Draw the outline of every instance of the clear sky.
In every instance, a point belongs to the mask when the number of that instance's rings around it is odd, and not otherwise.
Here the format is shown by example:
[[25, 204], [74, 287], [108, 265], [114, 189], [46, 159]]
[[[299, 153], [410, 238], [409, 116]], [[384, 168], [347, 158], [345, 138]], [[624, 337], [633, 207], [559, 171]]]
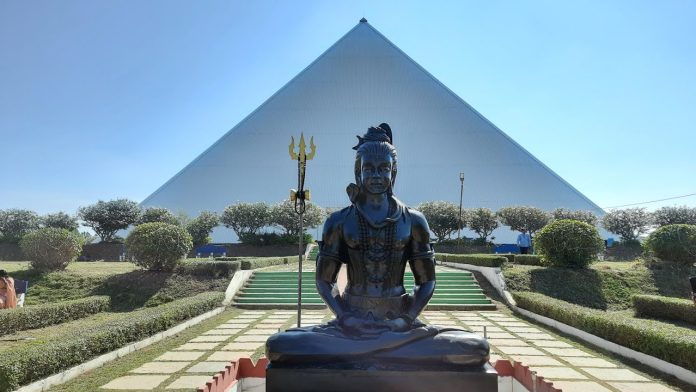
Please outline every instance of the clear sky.
[[[603, 208], [696, 193], [696, 2], [684, 0], [650, 1], [473, 1], [469, 2], [337, 1], [92, 1], [4, 1], [0, 2], [0, 208], [29, 208], [43, 214], [60, 210], [72, 213], [80, 206], [120, 197], [141, 201], [251, 112], [347, 32], [363, 17], [428, 71], [581, 192]], [[696, 205], [696, 195], [643, 206], [653, 209], [662, 205]]]

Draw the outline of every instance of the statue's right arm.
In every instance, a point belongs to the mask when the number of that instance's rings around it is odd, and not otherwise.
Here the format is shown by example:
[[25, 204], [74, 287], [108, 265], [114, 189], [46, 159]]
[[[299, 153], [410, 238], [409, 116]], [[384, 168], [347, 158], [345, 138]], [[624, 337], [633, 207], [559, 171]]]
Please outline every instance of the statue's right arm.
[[331, 311], [340, 319], [344, 316], [345, 310], [338, 295], [338, 290], [334, 290], [337, 280], [337, 275], [340, 270], [342, 262], [340, 258], [342, 242], [342, 211], [337, 211], [330, 215], [324, 226], [320, 250], [317, 258], [316, 273], [316, 285], [318, 292]]

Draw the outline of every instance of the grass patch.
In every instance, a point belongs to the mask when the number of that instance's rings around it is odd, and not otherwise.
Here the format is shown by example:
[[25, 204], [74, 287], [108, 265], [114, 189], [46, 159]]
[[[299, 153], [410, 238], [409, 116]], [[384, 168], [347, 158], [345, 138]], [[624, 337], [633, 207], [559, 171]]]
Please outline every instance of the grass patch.
[[656, 357], [693, 371], [696, 371], [696, 330], [687, 324], [665, 322], [634, 317], [631, 311], [619, 311], [609, 312], [588, 308], [562, 301], [537, 293], [520, 292], [512, 294], [519, 307], [564, 323], [618, 344]]
[[661, 269], [648, 269], [641, 260], [631, 262], [603, 262], [593, 264], [591, 268], [583, 269], [570, 269], [554, 267], [545, 267], [518, 265], [511, 266], [504, 271], [507, 287], [514, 292], [535, 292], [583, 306], [605, 310], [620, 310], [632, 308], [632, 296], [643, 294], [657, 294], [675, 297], [688, 298], [690, 294], [689, 276], [696, 274], [696, 269], [677, 268], [670, 264]]
[[93, 295], [106, 295], [111, 298], [112, 310], [121, 311], [128, 311], [145, 306], [154, 306], [207, 291], [224, 291], [227, 287], [230, 277], [223, 274], [207, 276], [203, 274], [192, 275], [187, 273], [157, 272], [143, 270], [131, 263], [125, 262], [72, 262], [65, 271], [42, 273], [30, 269], [28, 262], [1, 263], [3, 269], [6, 265], [14, 270], [9, 274], [15, 278], [29, 281], [29, 291], [26, 297], [26, 306], [60, 302], [82, 298]]

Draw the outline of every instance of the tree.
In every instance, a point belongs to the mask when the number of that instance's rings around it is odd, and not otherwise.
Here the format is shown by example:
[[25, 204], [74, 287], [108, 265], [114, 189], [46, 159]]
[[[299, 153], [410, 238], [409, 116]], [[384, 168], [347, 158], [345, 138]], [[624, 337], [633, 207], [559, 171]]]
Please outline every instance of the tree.
[[[438, 241], [442, 241], [453, 232], [459, 229], [459, 210], [458, 206], [451, 202], [443, 201], [432, 201], [420, 204], [417, 208], [426, 218], [430, 228], [437, 237]], [[462, 227], [465, 222], [465, 217], [462, 213]]]
[[538, 231], [550, 222], [550, 215], [539, 208], [526, 206], [504, 207], [497, 212], [500, 222], [516, 231], [528, 230], [531, 237]]
[[608, 213], [602, 218], [602, 225], [610, 232], [620, 235], [623, 241], [630, 242], [635, 242], [640, 234], [645, 233], [651, 222], [651, 215], [643, 208], [629, 208], [625, 209], [615, 210]]
[[212, 230], [219, 224], [220, 220], [216, 213], [208, 211], [202, 211], [197, 217], [189, 221], [185, 226], [187, 232], [191, 235], [194, 247], [196, 247], [207, 244], [211, 241], [209, 236]]
[[118, 230], [122, 230], [138, 221], [140, 214], [140, 209], [137, 203], [126, 199], [118, 199], [105, 202], [100, 200], [95, 204], [85, 207], [79, 208], [79, 217], [85, 222], [85, 226], [91, 227], [100, 237], [102, 242], [109, 242], [114, 240], [115, 235]]
[[169, 211], [168, 209], [160, 207], [149, 207], [143, 211], [139, 218], [137, 222], [138, 225], [145, 223], [159, 222], [166, 223], [174, 225], [179, 225], [180, 223], [176, 216]]
[[655, 224], [660, 227], [673, 224], [683, 224], [696, 225], [696, 208], [684, 206], [675, 206], [671, 207], [663, 207], [657, 210], [653, 214], [653, 219]]
[[[299, 235], [299, 216], [295, 211], [295, 202], [288, 200], [270, 206], [269, 217], [269, 224], [274, 225], [280, 228], [288, 235]], [[305, 207], [305, 211], [303, 215], [303, 224], [305, 229], [317, 226], [321, 224], [325, 217], [325, 213], [324, 209], [310, 202], [306, 202]]]
[[9, 209], [7, 210], [0, 210], [0, 239], [2, 242], [19, 243], [23, 236], [30, 232], [40, 229], [41, 218], [33, 211], [20, 209]]
[[468, 227], [473, 231], [477, 233], [482, 241], [486, 242], [488, 237], [498, 226], [498, 222], [495, 213], [487, 208], [474, 208], [476, 209], [467, 210], [467, 214]]
[[79, 224], [76, 217], [63, 212], [60, 212], [52, 214], [48, 214], [43, 217], [42, 220], [44, 227], [50, 228], [54, 228], [65, 229], [69, 231], [75, 231], [79, 228]]
[[255, 234], [261, 228], [268, 225], [270, 207], [264, 202], [259, 202], [255, 203], [238, 203], [227, 206], [224, 211], [220, 220], [227, 227], [232, 229], [240, 237], [245, 234]]
[[574, 220], [584, 222], [591, 225], [596, 226], [598, 220], [596, 216], [590, 211], [576, 210], [572, 210], [564, 208], [557, 208], [551, 212], [552, 220]]

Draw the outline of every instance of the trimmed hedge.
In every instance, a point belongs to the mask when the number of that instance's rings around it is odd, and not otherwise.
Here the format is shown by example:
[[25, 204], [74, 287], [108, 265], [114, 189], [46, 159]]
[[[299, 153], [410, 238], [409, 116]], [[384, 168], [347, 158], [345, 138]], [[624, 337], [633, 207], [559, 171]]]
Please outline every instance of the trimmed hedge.
[[508, 260], [505, 256], [488, 254], [457, 254], [435, 253], [436, 259], [446, 262], [454, 263], [467, 264], [484, 267], [502, 267]]
[[547, 264], [543, 260], [541, 256], [536, 255], [522, 254], [515, 254], [514, 257], [514, 261], [516, 264], [525, 265], [540, 266], [544, 266]]
[[650, 234], [644, 245], [648, 249], [661, 259], [681, 263], [690, 266], [696, 262], [696, 225], [678, 224], [674, 224], [661, 227]]
[[688, 300], [679, 298], [667, 297], [652, 295], [637, 295], [632, 297], [636, 316], [671, 320], [682, 321], [696, 325], [696, 308], [692, 300]]
[[508, 253], [506, 254], [494, 254], [497, 256], [501, 256], [506, 258], [508, 263], [514, 263], [516, 254]]
[[223, 256], [221, 257], [215, 257], [214, 259], [217, 261], [236, 261], [241, 259], [241, 257], [233, 257], [227, 256]]
[[0, 314], [0, 336], [13, 333], [17, 331], [40, 328], [82, 318], [90, 315], [109, 310], [111, 304], [110, 297], [106, 296], [93, 296], [85, 298], [74, 300], [28, 307], [4, 310]]
[[179, 261], [187, 255], [193, 246], [191, 235], [182, 227], [166, 223], [157, 222], [139, 224], [132, 230], [126, 239], [125, 244], [129, 254], [135, 257], [135, 264], [151, 271], [173, 271], [176, 267]]
[[180, 322], [201, 314], [218, 306], [224, 297], [223, 293], [212, 293], [208, 292], [152, 308], [144, 309], [124, 314], [122, 319], [114, 321], [110, 320], [99, 327], [88, 331], [80, 330], [58, 340], [39, 344], [34, 343], [18, 347], [0, 356], [0, 392], [6, 392], [89, 360], [99, 355], [115, 350], [125, 345], [148, 337], [172, 327]]
[[692, 371], [696, 371], [696, 333], [691, 329], [653, 320], [638, 319], [619, 312], [608, 312], [586, 308], [536, 293], [528, 292], [512, 293], [518, 306], [538, 314], [548, 317], [618, 344], [664, 360]]
[[256, 258], [243, 259], [240, 261], [242, 270], [248, 270], [261, 268], [276, 265], [288, 264], [290, 257], [260, 257]]
[[222, 277], [232, 277], [236, 271], [240, 270], [241, 264], [239, 261], [231, 261], [215, 259], [216, 260], [210, 260], [183, 262], [178, 265], [176, 272], [180, 274], [185, 274], [197, 276]]
[[584, 268], [590, 265], [595, 259], [597, 254], [603, 250], [604, 244], [596, 228], [593, 226], [584, 222], [565, 219], [561, 219], [553, 222], [545, 226], [536, 236], [533, 241], [534, 247], [539, 254], [552, 265], [561, 267], [576, 268]]

